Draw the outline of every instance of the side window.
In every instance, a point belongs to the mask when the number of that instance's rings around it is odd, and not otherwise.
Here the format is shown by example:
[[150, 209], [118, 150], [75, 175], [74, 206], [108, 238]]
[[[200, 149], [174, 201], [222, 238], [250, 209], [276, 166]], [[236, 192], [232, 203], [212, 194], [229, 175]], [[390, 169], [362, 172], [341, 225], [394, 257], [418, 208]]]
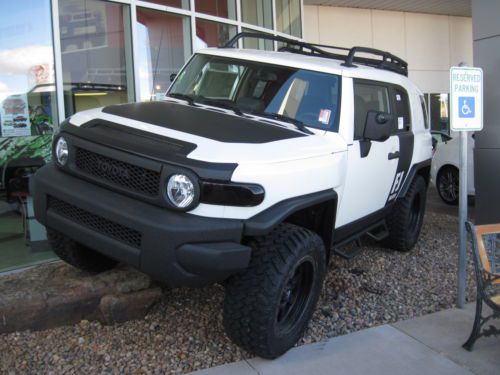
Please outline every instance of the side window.
[[420, 96], [420, 99], [424, 121], [425, 128], [428, 129], [429, 127], [428, 115], [425, 98], [422, 96]]
[[411, 117], [409, 104], [409, 100], [407, 92], [402, 88], [394, 88], [393, 91], [395, 107], [395, 113], [397, 129], [397, 132], [405, 131], [409, 131], [411, 128]]
[[354, 81], [354, 139], [357, 140], [363, 137], [366, 119], [368, 111], [378, 111], [391, 113], [388, 88], [386, 86], [360, 81]]

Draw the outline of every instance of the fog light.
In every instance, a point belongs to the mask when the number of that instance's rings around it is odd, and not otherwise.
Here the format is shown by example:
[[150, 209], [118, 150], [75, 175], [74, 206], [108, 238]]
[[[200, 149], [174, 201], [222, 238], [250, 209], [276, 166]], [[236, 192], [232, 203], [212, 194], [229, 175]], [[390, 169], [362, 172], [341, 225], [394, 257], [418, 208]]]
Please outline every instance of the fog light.
[[189, 177], [183, 174], [173, 174], [169, 179], [167, 185], [167, 196], [171, 204], [178, 208], [185, 208], [189, 206], [193, 203], [195, 196], [195, 188], [193, 183]]
[[56, 143], [55, 151], [55, 155], [58, 163], [63, 166], [67, 164], [69, 151], [68, 146], [66, 141], [63, 137], [59, 137]]

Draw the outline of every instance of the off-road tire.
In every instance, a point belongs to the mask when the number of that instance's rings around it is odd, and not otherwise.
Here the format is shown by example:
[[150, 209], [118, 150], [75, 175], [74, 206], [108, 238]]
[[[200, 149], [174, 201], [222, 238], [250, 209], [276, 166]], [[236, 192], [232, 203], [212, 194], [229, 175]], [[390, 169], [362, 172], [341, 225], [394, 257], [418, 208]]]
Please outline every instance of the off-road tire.
[[[439, 195], [443, 202], [449, 205], [458, 205], [459, 197], [458, 191], [459, 177], [459, 171], [456, 167], [452, 166], [445, 166], [439, 170], [436, 180], [436, 188]], [[444, 187], [443, 185], [447, 185], [447, 191], [443, 191]], [[456, 190], [450, 185], [456, 185], [457, 186]], [[450, 191], [453, 190], [453, 193]]]
[[[292, 347], [302, 336], [312, 315], [321, 291], [326, 270], [326, 260], [324, 243], [318, 235], [304, 228], [289, 224], [281, 224], [267, 235], [250, 239], [247, 244], [252, 247], [252, 256], [247, 269], [231, 277], [226, 284], [226, 294], [224, 304], [224, 326], [227, 334], [233, 342], [250, 352], [261, 357], [271, 359], [278, 357]], [[289, 302], [298, 309], [286, 310]], [[290, 322], [288, 325], [287, 314], [280, 315], [286, 311], [290, 311]], [[292, 280], [300, 280], [295, 288]], [[305, 297], [294, 299], [298, 294]]]
[[47, 228], [47, 233], [49, 242], [54, 253], [65, 262], [81, 270], [92, 273], [98, 273], [114, 268], [118, 262], [89, 248], [78, 243], [72, 240], [55, 230]]
[[389, 235], [384, 241], [384, 245], [392, 249], [403, 252], [409, 251], [413, 248], [417, 241], [419, 236], [423, 221], [425, 210], [427, 186], [422, 176], [416, 176], [413, 180], [405, 196], [397, 200], [391, 212], [386, 219], [389, 231]]

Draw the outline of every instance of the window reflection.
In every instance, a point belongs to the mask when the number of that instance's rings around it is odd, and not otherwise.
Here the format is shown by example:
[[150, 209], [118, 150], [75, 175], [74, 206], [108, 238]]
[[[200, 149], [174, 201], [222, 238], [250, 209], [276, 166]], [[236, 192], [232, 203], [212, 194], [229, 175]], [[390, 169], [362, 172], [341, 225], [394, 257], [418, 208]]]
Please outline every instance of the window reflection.
[[197, 19], [196, 22], [196, 30], [195, 49], [199, 49], [209, 47], [216, 47], [224, 45], [228, 41], [237, 34], [237, 29], [235, 26], [221, 23]]
[[286, 33], [298, 37], [302, 37], [301, 24], [301, 4], [300, 0], [276, 0], [277, 30], [281, 32]]
[[236, 19], [236, 7], [235, 0], [195, 0], [195, 8], [196, 12], [203, 13], [224, 18]]
[[65, 96], [66, 116], [82, 110], [114, 104], [123, 103], [134, 100], [132, 61], [130, 41], [130, 21], [129, 6], [120, 4], [95, 0], [59, 0], [59, 11], [63, 77]]
[[2, 11], [0, 15], [0, 272], [36, 264], [53, 258], [54, 254], [48, 249], [44, 228], [32, 218], [33, 201], [29, 189], [29, 179], [37, 169], [50, 160], [52, 131], [57, 118], [50, 6], [50, 0], [25, 0], [22, 7], [16, 2], [2, 2]]
[[272, 19], [273, 15], [272, 8], [272, 2], [267, 0], [241, 0], [241, 16], [243, 22], [259, 26], [268, 28], [272, 28]]
[[[273, 41], [269, 40], [260, 39], [254, 38], [244, 38], [243, 41], [243, 48], [254, 49], [265, 50], [270, 51], [274, 50], [274, 46]], [[256, 33], [256, 31], [250, 29], [246, 29], [244, 27], [241, 31], [246, 32]]]
[[447, 133], [449, 133], [449, 95], [446, 93], [429, 93], [430, 101], [430, 110], [431, 130], [440, 131]]
[[142, 8], [137, 8], [137, 21], [138, 43], [139, 49], [138, 54], [139, 74], [141, 79], [140, 98], [142, 101], [151, 100], [159, 100], [163, 99], [166, 91], [170, 84], [170, 75], [178, 72], [191, 53], [190, 28], [190, 22], [188, 17], [180, 16], [158, 11]]
[[185, 9], [189, 9], [189, 0], [146, 0], [149, 2], [167, 6], [180, 8]]

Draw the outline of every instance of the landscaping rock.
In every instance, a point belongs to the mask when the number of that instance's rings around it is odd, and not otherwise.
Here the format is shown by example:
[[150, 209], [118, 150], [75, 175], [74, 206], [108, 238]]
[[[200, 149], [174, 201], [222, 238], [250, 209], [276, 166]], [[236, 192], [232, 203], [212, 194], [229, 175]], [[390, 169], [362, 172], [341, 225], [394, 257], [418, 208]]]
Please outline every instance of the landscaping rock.
[[[96, 321], [82, 321], [77, 324], [38, 332], [26, 331], [0, 335], [0, 373], [107, 374], [160, 374], [183, 373], [253, 357], [232, 343], [224, 333], [222, 322], [223, 286], [215, 285], [201, 289], [165, 289], [159, 303], [152, 306], [145, 318], [112, 325], [103, 325]], [[318, 307], [304, 336], [298, 345], [325, 340], [331, 337], [383, 324], [411, 318], [455, 306], [457, 280], [458, 224], [456, 217], [427, 212], [419, 242], [410, 253], [393, 252], [372, 241], [364, 242], [362, 254], [355, 259], [347, 260], [334, 256], [329, 266], [328, 273]], [[111, 297], [104, 298], [106, 309], [119, 316], [120, 292], [105, 293]], [[473, 268], [469, 256], [467, 300], [472, 302], [474, 295]], [[29, 282], [34, 287], [47, 281], [35, 277]], [[137, 277], [135, 271], [128, 270], [130, 277]], [[65, 267], [60, 272], [74, 273]], [[5, 286], [0, 278], [0, 291]], [[103, 275], [92, 278], [100, 280]]]
[[79, 322], [83, 319], [94, 320], [98, 319], [105, 323], [123, 322], [128, 319], [137, 319], [143, 317], [147, 311], [161, 296], [161, 288], [152, 285], [150, 277], [128, 267], [121, 266], [98, 275], [89, 274], [78, 270], [62, 262], [54, 262], [22, 272], [6, 276], [0, 278], [0, 333], [28, 330], [40, 330]]
[[106, 295], [101, 298], [99, 307], [102, 317], [102, 321], [107, 324], [111, 324], [124, 322], [130, 320], [142, 318], [145, 316], [151, 306], [160, 299], [162, 292], [161, 288], [155, 287], [136, 292], [125, 294]]

